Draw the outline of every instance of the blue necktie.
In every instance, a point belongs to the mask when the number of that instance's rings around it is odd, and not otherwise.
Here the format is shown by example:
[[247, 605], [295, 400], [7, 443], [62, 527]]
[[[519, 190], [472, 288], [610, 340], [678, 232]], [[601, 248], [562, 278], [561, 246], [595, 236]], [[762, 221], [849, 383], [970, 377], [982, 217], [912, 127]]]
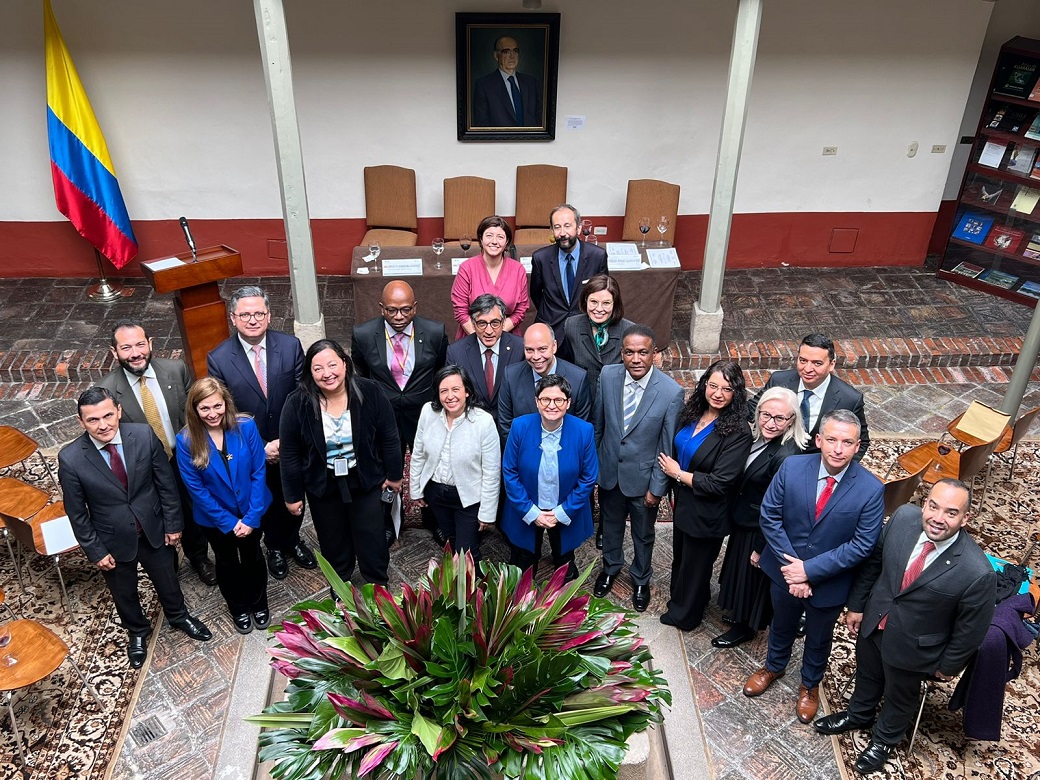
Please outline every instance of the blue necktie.
[[806, 389], [803, 392], [803, 398], [800, 405], [800, 410], [803, 420], [803, 425], [807, 431], [811, 430], [810, 421], [810, 410], [809, 405], [812, 394], [812, 390]]
[[521, 98], [517, 83], [514, 76], [509, 76], [508, 80], [510, 85], [510, 90], [517, 126], [523, 126], [523, 111]]
[[566, 263], [565, 275], [566, 293], [569, 302], [573, 299], [575, 280], [575, 262], [572, 254], [567, 254], [565, 259]]

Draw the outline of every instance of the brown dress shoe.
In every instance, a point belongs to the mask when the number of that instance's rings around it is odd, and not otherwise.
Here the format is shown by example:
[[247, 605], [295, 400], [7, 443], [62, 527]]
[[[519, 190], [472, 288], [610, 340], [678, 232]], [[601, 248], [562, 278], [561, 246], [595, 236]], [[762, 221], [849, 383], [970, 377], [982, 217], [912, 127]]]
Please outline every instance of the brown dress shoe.
[[765, 692], [774, 681], [784, 677], [785, 671], [773, 672], [764, 667], [751, 674], [743, 688], [744, 695], [750, 697], [755, 697], [760, 695]]
[[811, 723], [817, 713], [819, 705], [819, 689], [817, 685], [808, 690], [804, 685], [800, 685], [798, 699], [796, 707], [796, 713], [799, 720], [805, 724]]

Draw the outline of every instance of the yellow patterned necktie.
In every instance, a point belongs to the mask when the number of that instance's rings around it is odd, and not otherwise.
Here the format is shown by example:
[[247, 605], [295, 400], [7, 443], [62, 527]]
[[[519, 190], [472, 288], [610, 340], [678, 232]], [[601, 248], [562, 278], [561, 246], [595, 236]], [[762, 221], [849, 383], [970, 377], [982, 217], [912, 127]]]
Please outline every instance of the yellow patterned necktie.
[[155, 398], [147, 384], [146, 378], [142, 376], [139, 380], [140, 393], [143, 410], [147, 421], [160, 441], [168, 458], [172, 457], [172, 448], [166, 434]]

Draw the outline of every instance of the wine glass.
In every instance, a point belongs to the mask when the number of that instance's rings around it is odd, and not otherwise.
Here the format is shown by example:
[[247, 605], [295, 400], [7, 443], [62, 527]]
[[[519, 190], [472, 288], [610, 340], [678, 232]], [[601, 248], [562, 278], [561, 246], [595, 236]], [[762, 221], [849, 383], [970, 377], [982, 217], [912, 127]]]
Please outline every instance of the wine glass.
[[582, 219], [580, 224], [581, 230], [581, 234], [587, 242], [589, 237], [592, 232], [592, 224], [591, 220], [587, 219]]
[[669, 228], [669, 217], [661, 215], [657, 224], [657, 229], [661, 236], [660, 246], [665, 246], [664, 236], [667, 232]]
[[638, 228], [643, 237], [641, 247], [646, 248], [646, 236], [649, 232], [651, 227], [650, 219], [646, 217], [641, 217], [638, 222]]
[[471, 246], [472, 242], [471, 238], [468, 234], [464, 234], [460, 239], [460, 246], [463, 251], [464, 255], [467, 253]]
[[10, 666], [17, 663], [17, 658], [6, 651], [11, 641], [11, 635], [9, 627], [5, 624], [0, 624], [0, 666]]
[[442, 268], [440, 257], [444, 250], [444, 239], [440, 237], [437, 237], [433, 239], [431, 246], [437, 258], [435, 265], [435, 268], [439, 270]]
[[[369, 243], [369, 257], [365, 258], [366, 262], [372, 262], [377, 261], [381, 251], [381, 244], [377, 241], [374, 240]], [[377, 263], [372, 269], [375, 272], [379, 272], [379, 267]]]

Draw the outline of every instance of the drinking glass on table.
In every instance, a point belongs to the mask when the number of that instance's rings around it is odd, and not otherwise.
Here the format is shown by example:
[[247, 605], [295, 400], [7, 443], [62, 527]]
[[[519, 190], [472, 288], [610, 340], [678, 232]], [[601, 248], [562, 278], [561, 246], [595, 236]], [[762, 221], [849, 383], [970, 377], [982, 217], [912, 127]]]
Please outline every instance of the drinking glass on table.
[[472, 243], [472, 238], [468, 235], [463, 235], [460, 239], [460, 246], [463, 251], [464, 255], [467, 253], [470, 248]]
[[643, 237], [641, 245], [642, 249], [646, 247], [646, 236], [649, 232], [651, 227], [650, 219], [646, 217], [641, 217], [638, 222], [638, 228]]
[[[369, 255], [364, 258], [365, 262], [373, 262], [377, 260], [381, 252], [381, 244], [377, 241], [370, 241], [368, 248], [369, 250]], [[378, 264], [371, 269], [378, 272], [379, 270]]]
[[17, 663], [17, 658], [5, 650], [11, 644], [11, 635], [9, 627], [5, 624], [0, 624], [0, 666], [10, 666]]
[[669, 228], [669, 221], [668, 217], [661, 215], [657, 224], [657, 229], [661, 236], [660, 246], [665, 246], [664, 236], [667, 232]]
[[586, 242], [592, 232], [592, 224], [591, 220], [587, 219], [582, 219], [580, 224], [581, 228], [581, 232]]
[[444, 250], [444, 238], [438, 237], [433, 239], [431, 246], [437, 258], [435, 266], [438, 270], [442, 268], [440, 257]]

